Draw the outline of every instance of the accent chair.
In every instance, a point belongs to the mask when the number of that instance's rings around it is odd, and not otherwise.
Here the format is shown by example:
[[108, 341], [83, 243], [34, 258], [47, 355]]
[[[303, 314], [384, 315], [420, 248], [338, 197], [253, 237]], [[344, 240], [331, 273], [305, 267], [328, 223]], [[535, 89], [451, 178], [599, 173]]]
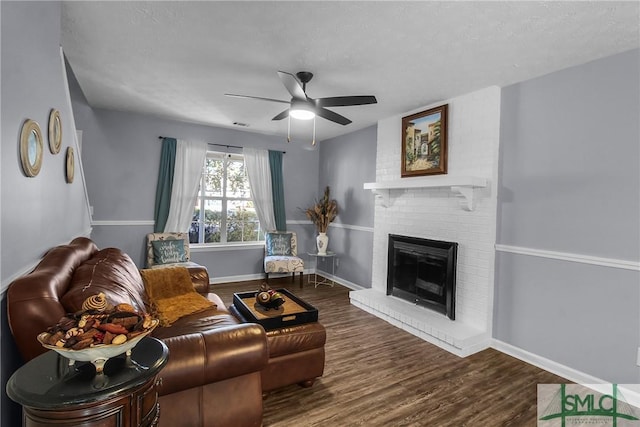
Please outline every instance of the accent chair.
[[265, 278], [268, 283], [270, 273], [292, 273], [292, 282], [295, 278], [295, 274], [300, 272], [300, 286], [302, 289], [303, 281], [304, 261], [297, 256], [297, 237], [295, 232], [285, 231], [287, 232], [274, 232], [265, 233], [265, 249], [264, 264]]

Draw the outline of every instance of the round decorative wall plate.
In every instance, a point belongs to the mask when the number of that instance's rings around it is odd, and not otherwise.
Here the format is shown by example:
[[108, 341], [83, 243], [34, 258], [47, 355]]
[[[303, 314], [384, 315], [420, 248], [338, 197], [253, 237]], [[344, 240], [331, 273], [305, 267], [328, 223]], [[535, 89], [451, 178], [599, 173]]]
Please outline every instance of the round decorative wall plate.
[[41, 169], [43, 154], [43, 140], [41, 131], [38, 123], [28, 118], [24, 123], [22, 127], [20, 139], [20, 157], [23, 170], [26, 176], [33, 177], [37, 175]]
[[66, 179], [67, 183], [72, 183], [74, 179], [75, 160], [74, 157], [74, 150], [71, 146], [67, 148], [66, 157]]
[[52, 154], [56, 154], [60, 152], [62, 143], [62, 127], [59, 110], [53, 108], [50, 113], [49, 120], [48, 131], [49, 147]]

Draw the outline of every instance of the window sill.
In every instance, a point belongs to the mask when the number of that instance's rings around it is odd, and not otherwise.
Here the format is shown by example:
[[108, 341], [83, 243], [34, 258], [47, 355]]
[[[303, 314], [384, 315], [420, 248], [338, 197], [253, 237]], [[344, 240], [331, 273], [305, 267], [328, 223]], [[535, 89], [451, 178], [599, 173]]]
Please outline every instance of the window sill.
[[190, 244], [189, 248], [191, 252], [208, 252], [225, 251], [242, 250], [263, 249], [265, 244], [262, 242], [257, 242], [253, 243], [237, 243], [215, 244]]

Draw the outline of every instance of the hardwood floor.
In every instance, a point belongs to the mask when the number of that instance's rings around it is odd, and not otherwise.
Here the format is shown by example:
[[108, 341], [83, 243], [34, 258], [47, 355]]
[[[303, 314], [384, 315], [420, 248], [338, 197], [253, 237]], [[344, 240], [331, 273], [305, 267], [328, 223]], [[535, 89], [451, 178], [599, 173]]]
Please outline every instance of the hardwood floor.
[[[537, 383], [563, 383], [567, 380], [492, 349], [488, 349], [466, 358], [460, 358], [395, 327], [376, 317], [351, 305], [348, 298], [349, 289], [338, 285], [334, 287], [321, 286], [316, 289], [306, 284], [306, 275], [304, 288], [300, 290], [298, 279], [270, 279], [272, 288], [286, 288], [319, 309], [319, 320], [327, 329], [325, 373], [310, 389], [292, 386], [272, 392], [264, 401], [264, 427], [333, 426], [536, 426], [536, 403]], [[233, 293], [257, 290], [262, 281], [253, 281], [213, 285], [213, 291], [221, 297], [227, 306], [231, 304]]]

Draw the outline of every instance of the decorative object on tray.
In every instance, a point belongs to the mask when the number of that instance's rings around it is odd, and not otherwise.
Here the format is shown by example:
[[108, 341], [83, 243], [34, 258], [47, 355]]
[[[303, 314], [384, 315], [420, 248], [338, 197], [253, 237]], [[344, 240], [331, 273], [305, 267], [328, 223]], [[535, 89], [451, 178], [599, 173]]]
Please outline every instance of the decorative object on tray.
[[43, 155], [43, 143], [42, 134], [38, 123], [30, 119], [27, 119], [22, 126], [20, 138], [20, 157], [23, 170], [27, 177], [32, 177], [37, 176], [41, 168]]
[[401, 177], [425, 175], [447, 174], [447, 104], [437, 107], [402, 118], [402, 160]]
[[62, 127], [59, 110], [55, 109], [52, 109], [49, 117], [48, 132], [49, 148], [52, 154], [57, 154], [60, 152], [62, 143]]
[[330, 199], [330, 188], [328, 185], [325, 189], [322, 199], [315, 202], [315, 204], [305, 210], [305, 214], [313, 223], [316, 227], [319, 234], [316, 239], [317, 243], [318, 254], [325, 255], [328, 247], [328, 237], [326, 233], [329, 225], [336, 217], [338, 213], [338, 207], [335, 199]]
[[149, 314], [136, 312], [130, 304], [119, 304], [114, 306], [108, 302], [104, 294], [100, 293], [86, 299], [83, 303], [81, 312], [66, 314], [56, 325], [52, 326], [45, 332], [40, 333], [37, 338], [43, 347], [53, 350], [70, 360], [70, 364], [80, 361], [91, 362], [96, 368], [96, 372], [101, 374], [105, 363], [108, 359], [124, 353], [130, 354], [131, 349], [143, 338], [151, 333], [159, 323], [158, 319], [153, 319]]
[[259, 291], [256, 294], [256, 302], [258, 305], [266, 310], [275, 309], [277, 310], [280, 306], [284, 304], [285, 300], [282, 294], [272, 289], [264, 282], [260, 287]]
[[267, 331], [288, 326], [293, 326], [305, 323], [318, 322], [318, 310], [310, 304], [299, 298], [296, 295], [284, 288], [276, 289], [285, 299], [284, 303], [276, 310], [266, 310], [256, 303], [256, 292], [233, 293], [233, 312], [244, 322], [258, 323]]

